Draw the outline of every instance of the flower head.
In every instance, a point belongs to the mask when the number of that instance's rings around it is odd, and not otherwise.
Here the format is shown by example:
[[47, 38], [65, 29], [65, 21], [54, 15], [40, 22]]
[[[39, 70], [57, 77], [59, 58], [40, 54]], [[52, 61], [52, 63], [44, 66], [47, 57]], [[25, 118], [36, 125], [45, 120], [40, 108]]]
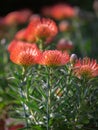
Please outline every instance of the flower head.
[[25, 31], [26, 29], [25, 28], [20, 30], [16, 33], [15, 38], [15, 39], [20, 40], [25, 40], [25, 36], [24, 38]]
[[25, 10], [15, 11], [8, 13], [4, 18], [4, 23], [7, 25], [20, 24], [27, 22], [28, 18], [31, 16], [32, 12], [30, 10], [26, 9]]
[[62, 53], [61, 51], [55, 50], [48, 50], [44, 52], [43, 52], [41, 60], [39, 64], [45, 65], [48, 66], [58, 66], [65, 65], [69, 60], [69, 54], [66, 52]]
[[14, 11], [9, 13], [4, 17], [4, 23], [7, 25], [11, 25], [19, 23], [18, 22], [19, 16], [19, 12], [18, 11]]
[[42, 18], [44, 19], [39, 19], [31, 21], [27, 28], [25, 33], [25, 37], [28, 42], [34, 42], [38, 40], [38, 39], [42, 39], [47, 40], [45, 39], [53, 37], [57, 34], [58, 30], [56, 24], [53, 20], [46, 18]]
[[74, 66], [74, 73], [77, 77], [81, 78], [85, 77], [86, 78], [90, 78], [98, 76], [98, 65], [95, 59], [94, 61], [93, 58], [91, 61], [90, 58], [85, 57], [85, 58], [82, 59], [84, 60], [81, 59], [80, 58]]
[[8, 46], [7, 50], [8, 50], [9, 53], [11, 53], [11, 52], [18, 44], [18, 48], [19, 46], [23, 46], [26, 42], [18, 41], [14, 39], [15, 40], [12, 40]]
[[56, 19], [58, 20], [66, 18], [69, 18], [75, 16], [75, 12], [74, 8], [73, 8], [70, 6], [66, 4], [56, 4], [58, 5], [54, 5], [51, 9], [51, 16]]
[[10, 57], [11, 61], [17, 64], [25, 66], [29, 66], [34, 64], [38, 64], [37, 63], [40, 57], [41, 53], [40, 51], [35, 44], [32, 44], [27, 43], [23, 44], [20, 45], [18, 43], [14, 48], [14, 50], [13, 48], [10, 54]]
[[20, 47], [23, 43], [23, 42], [15, 40], [13, 40], [13, 42], [12, 40], [8, 46], [7, 50], [9, 51], [7, 52], [11, 52], [16, 45], [20, 45]]

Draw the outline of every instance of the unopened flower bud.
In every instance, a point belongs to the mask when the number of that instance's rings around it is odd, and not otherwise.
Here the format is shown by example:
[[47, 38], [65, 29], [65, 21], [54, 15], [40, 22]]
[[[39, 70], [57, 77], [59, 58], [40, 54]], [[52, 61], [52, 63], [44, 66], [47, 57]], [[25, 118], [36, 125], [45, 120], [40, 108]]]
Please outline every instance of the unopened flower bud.
[[75, 64], [77, 60], [78, 59], [76, 54], [72, 54], [70, 58], [70, 62], [71, 64]]
[[98, 11], [98, 0], [94, 0], [93, 5], [93, 9], [96, 11], [94, 12]]
[[63, 90], [62, 90], [59, 88], [57, 88], [56, 93], [57, 96], [60, 97], [63, 95]]
[[34, 14], [30, 16], [32, 17], [29, 18], [29, 21], [36, 21], [40, 19], [40, 16], [38, 14]]
[[73, 44], [71, 40], [68, 40], [64, 38], [63, 38], [59, 40], [57, 45], [57, 49], [60, 50], [69, 50], [73, 49]]
[[62, 32], [66, 31], [70, 29], [70, 25], [69, 22], [64, 20], [65, 21], [61, 21], [59, 24], [59, 30]]

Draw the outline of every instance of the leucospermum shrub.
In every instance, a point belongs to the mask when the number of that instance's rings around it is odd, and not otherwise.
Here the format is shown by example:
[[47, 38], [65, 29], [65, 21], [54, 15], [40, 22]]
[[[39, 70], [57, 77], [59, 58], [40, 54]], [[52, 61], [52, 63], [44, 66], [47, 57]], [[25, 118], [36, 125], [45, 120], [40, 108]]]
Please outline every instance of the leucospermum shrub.
[[98, 105], [97, 97], [98, 91], [98, 86], [97, 88], [98, 80], [98, 65], [96, 60], [90, 60], [90, 58], [78, 59], [74, 53], [71, 57], [67, 50], [62, 50], [64, 51], [59, 50], [47, 49], [44, 48], [44, 43], [47, 38], [55, 37], [58, 31], [57, 27], [54, 21], [47, 19], [40, 19], [33, 22], [27, 27], [25, 35], [25, 41], [20, 41], [16, 40], [16, 41], [10, 43], [8, 49], [10, 53], [10, 60], [14, 63], [21, 66], [22, 69], [18, 69], [18, 72], [13, 72], [14, 80], [13, 78], [10, 85], [11, 91], [11, 95], [16, 98], [17, 103], [13, 107], [13, 111], [15, 111], [10, 114], [14, 117], [21, 118], [25, 125], [23, 129], [32, 130], [60, 130], [58, 129], [65, 130], [86, 130], [86, 128], [91, 128], [90, 123], [92, 120], [95, 124], [98, 119], [96, 114]]

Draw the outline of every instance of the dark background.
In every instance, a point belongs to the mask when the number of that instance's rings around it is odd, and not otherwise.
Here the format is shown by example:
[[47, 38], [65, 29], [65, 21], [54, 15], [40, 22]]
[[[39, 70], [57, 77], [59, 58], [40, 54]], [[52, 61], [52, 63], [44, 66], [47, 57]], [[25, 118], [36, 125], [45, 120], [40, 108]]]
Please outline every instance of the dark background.
[[0, 14], [1, 16], [5, 15], [9, 12], [20, 9], [27, 8], [31, 9], [32, 10], [36, 13], [39, 13], [40, 10], [43, 6], [48, 5], [53, 5], [53, 4], [61, 2], [65, 2], [72, 5], [73, 6], [78, 6], [83, 9], [86, 10], [91, 10], [92, 12], [93, 8], [92, 10], [92, 5], [94, 0], [0, 0]]

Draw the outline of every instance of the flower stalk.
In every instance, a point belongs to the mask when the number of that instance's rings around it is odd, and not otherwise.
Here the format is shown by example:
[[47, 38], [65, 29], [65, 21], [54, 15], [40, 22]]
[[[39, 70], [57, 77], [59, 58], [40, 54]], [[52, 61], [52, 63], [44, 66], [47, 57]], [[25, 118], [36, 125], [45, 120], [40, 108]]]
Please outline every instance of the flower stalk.
[[46, 109], [47, 113], [47, 130], [50, 130], [50, 110], [51, 98], [50, 100], [51, 96], [51, 68], [47, 67], [46, 66], [48, 76], [47, 77], [47, 105]]
[[[20, 95], [22, 99], [25, 99], [25, 96], [23, 92], [24, 81], [26, 72], [26, 68], [24, 67], [23, 66], [22, 74], [22, 78], [21, 82], [19, 86], [19, 89]], [[28, 122], [28, 116], [26, 110], [26, 105], [22, 100], [22, 103], [24, 114], [26, 125], [27, 130], [28, 130], [29, 125]]]

